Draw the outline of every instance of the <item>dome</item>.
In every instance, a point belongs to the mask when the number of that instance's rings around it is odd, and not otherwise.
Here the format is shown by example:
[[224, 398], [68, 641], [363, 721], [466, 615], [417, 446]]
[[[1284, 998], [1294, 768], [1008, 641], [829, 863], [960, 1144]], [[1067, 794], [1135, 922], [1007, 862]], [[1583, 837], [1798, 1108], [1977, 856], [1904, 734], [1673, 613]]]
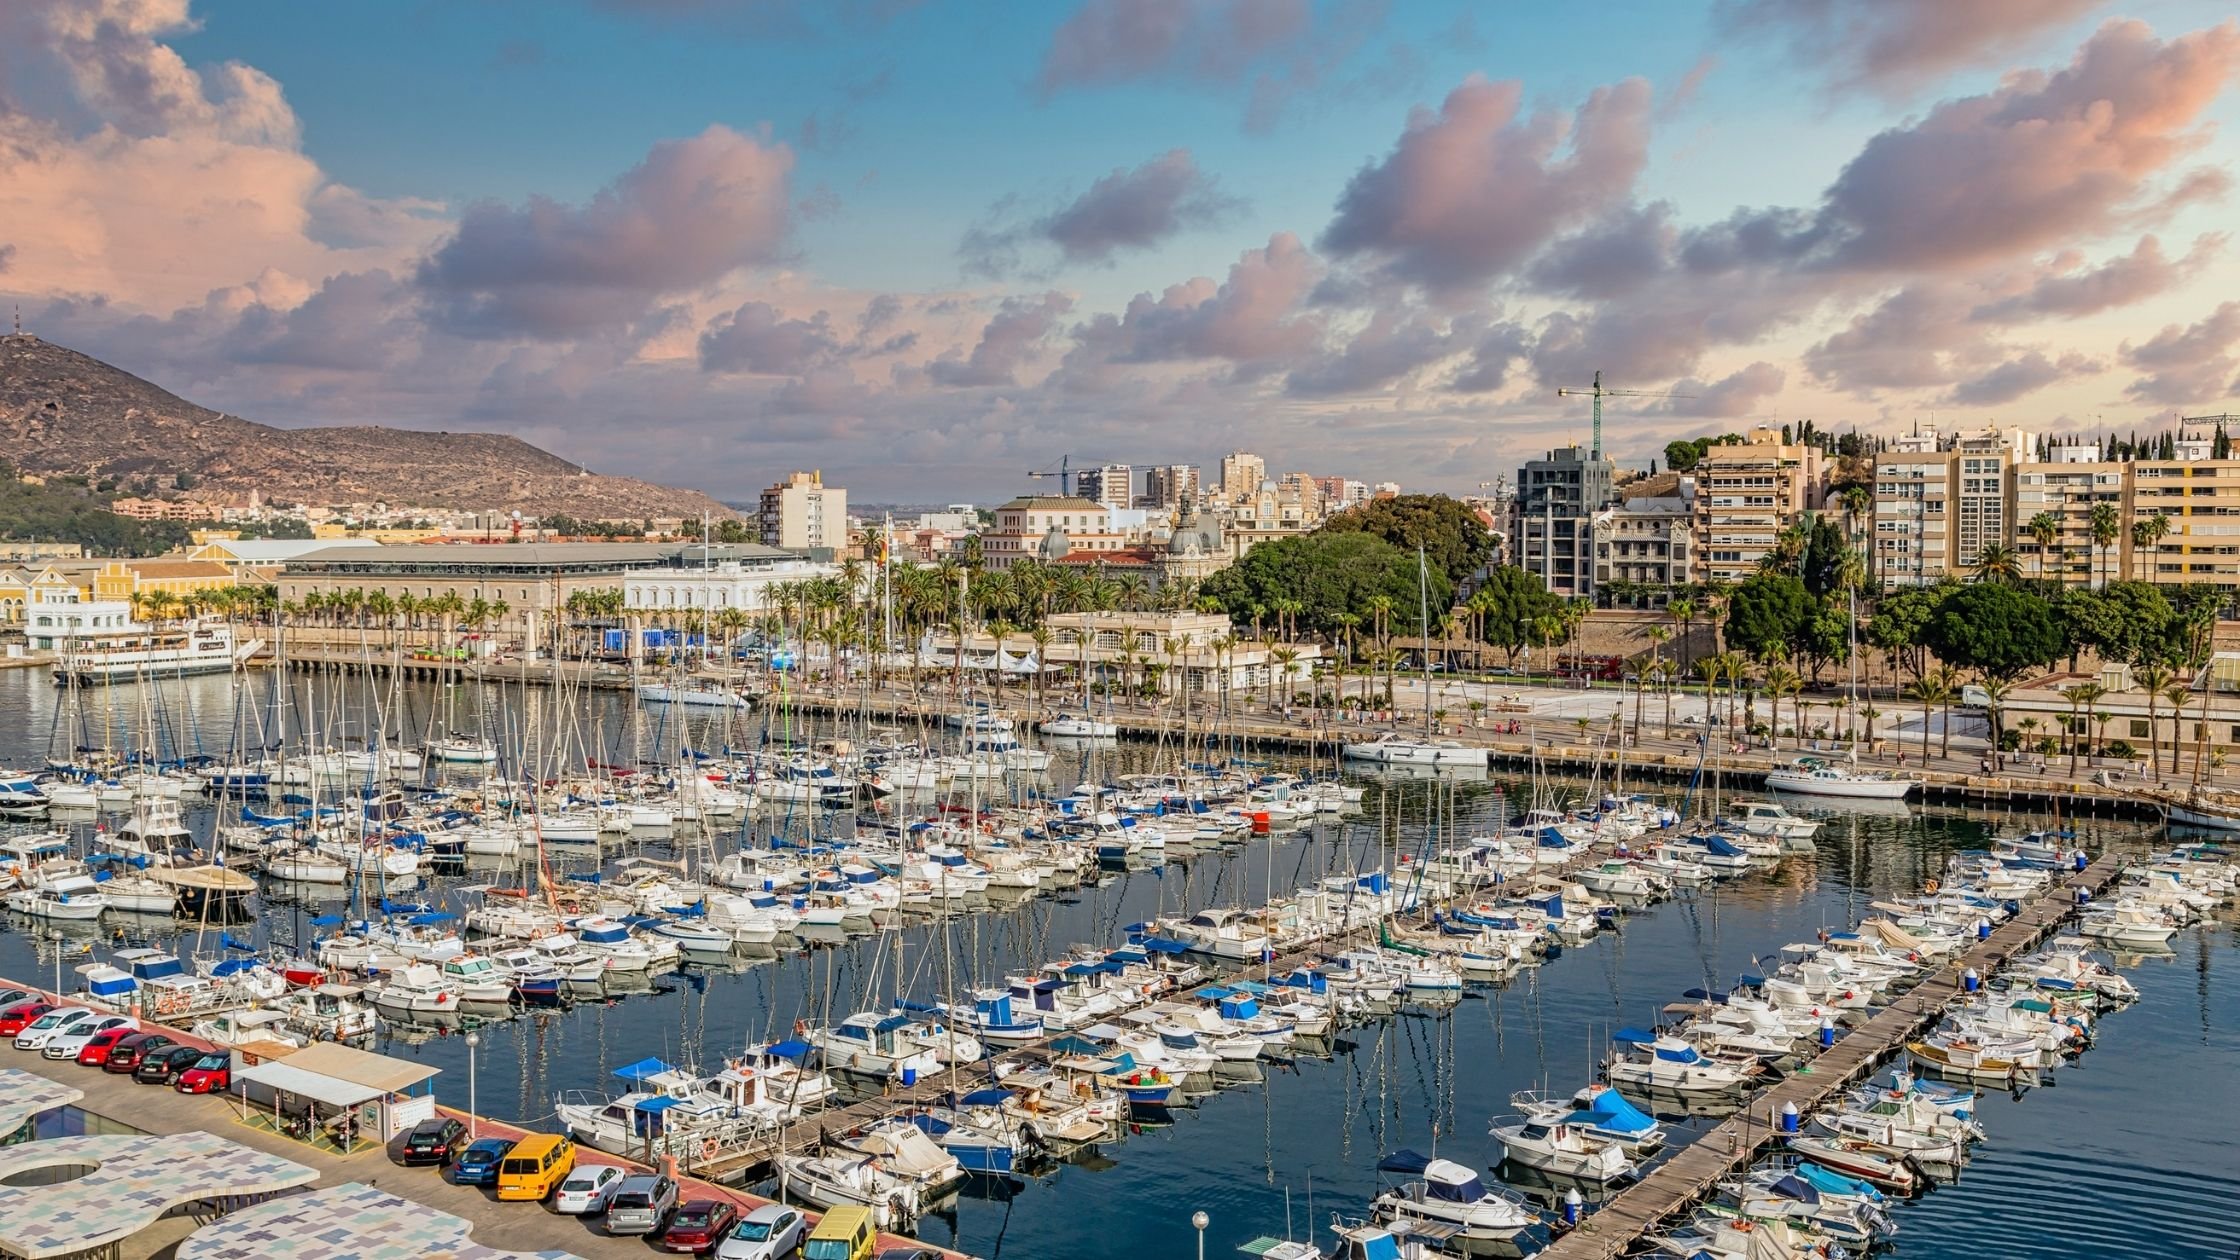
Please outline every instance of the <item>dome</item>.
[[1072, 550], [1069, 538], [1060, 527], [1053, 525], [1040, 542], [1040, 557], [1046, 561], [1055, 561], [1069, 554]]

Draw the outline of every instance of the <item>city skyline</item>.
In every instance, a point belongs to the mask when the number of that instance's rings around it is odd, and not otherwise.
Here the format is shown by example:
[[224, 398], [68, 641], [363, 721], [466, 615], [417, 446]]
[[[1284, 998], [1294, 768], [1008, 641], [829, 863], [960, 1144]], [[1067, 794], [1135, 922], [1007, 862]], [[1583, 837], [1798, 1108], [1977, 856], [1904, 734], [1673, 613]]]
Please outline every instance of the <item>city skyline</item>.
[[1242, 448], [1278, 467], [1462, 493], [1587, 434], [1587, 402], [1554, 394], [1591, 379], [1682, 397], [1612, 400], [1604, 447], [1639, 466], [1676, 436], [1795, 420], [1895, 434], [1919, 418], [2060, 432], [2165, 428], [2175, 415], [2227, 411], [2240, 388], [2240, 308], [2228, 238], [2240, 27], [2208, 3], [1722, 3], [1562, 14], [1276, 0], [1096, 0], [1046, 8], [867, 0], [828, 5], [680, 0], [343, 9], [156, 0], [33, 0], [0, 13], [0, 300], [21, 307], [27, 330], [107, 359], [193, 399], [273, 424], [368, 423], [510, 432], [594, 467], [748, 499], [790, 468], [820, 468], [863, 500], [994, 500], [1033, 489], [1030, 467], [1217, 463]]

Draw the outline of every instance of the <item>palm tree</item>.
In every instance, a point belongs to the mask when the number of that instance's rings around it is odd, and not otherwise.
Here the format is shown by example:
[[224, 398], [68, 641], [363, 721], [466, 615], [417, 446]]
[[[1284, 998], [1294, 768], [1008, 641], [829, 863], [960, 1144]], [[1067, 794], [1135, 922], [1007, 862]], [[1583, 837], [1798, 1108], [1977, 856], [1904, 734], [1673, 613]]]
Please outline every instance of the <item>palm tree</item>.
[[1680, 638], [1681, 667], [1684, 672], [1691, 667], [1689, 643], [1692, 624], [1699, 608], [1693, 599], [1685, 597], [1669, 601], [1666, 612], [1680, 627]]
[[[2164, 696], [2171, 703], [2173, 710], [2173, 736], [2169, 772], [2174, 777], [2179, 771], [2179, 758], [2183, 736], [2183, 708], [2191, 696], [2189, 684], [2174, 681], [2165, 689]], [[2205, 686], [2203, 693], [2205, 709], [2208, 692]]]
[[2163, 691], [2175, 681], [2175, 671], [2157, 660], [2135, 670], [2134, 679], [2145, 694], [2148, 708], [2149, 767], [2155, 774], [2160, 774], [2158, 710]]
[[2072, 776], [2076, 773], [2083, 729], [2083, 712], [2102, 698], [2106, 693], [2101, 684], [2085, 682], [2069, 687], [2064, 693], [2069, 702], [2072, 712], [2070, 723], [2070, 771]]
[[2013, 689], [2013, 683], [1986, 677], [1980, 681], [1979, 688], [1985, 698], [1985, 710], [1991, 737], [1991, 754], [1994, 766], [2003, 765], [2003, 721], [2005, 705]]
[[1705, 684], [1706, 692], [1706, 724], [1710, 723], [1717, 690], [1717, 684], [1727, 670], [1725, 657], [1715, 654], [1698, 659], [1694, 664], [1695, 671]]
[[1776, 662], [1765, 671], [1765, 687], [1771, 697], [1772, 711], [1772, 725], [1778, 739], [1781, 700], [1786, 696], [1795, 696], [1802, 692], [1803, 679], [1799, 674], [1784, 663]]
[[1281, 676], [1284, 680], [1284, 696], [1287, 701], [1290, 697], [1290, 679], [1293, 672], [1294, 664], [1300, 655], [1299, 649], [1284, 647], [1273, 649], [1272, 656], [1281, 668]]
[[2106, 582], [2106, 551], [2121, 539], [2120, 515], [2114, 504], [2104, 502], [2093, 505], [2089, 515], [2088, 527], [2096, 553], [2096, 566], [2099, 577], [2098, 584], [2104, 586]]
[[1948, 665], [1940, 665], [1934, 673], [1943, 694], [1944, 720], [1940, 734], [1940, 757], [1950, 758], [1949, 743], [1952, 723], [1951, 705], [1959, 699], [1961, 679], [1957, 670]]
[[2052, 551], [2060, 534], [2060, 520], [2051, 511], [2040, 511], [2027, 522], [2025, 529], [2037, 546], [2038, 575], [2041, 581], [2045, 578], [2047, 557]]
[[1932, 707], [1949, 702], [1949, 688], [1939, 671], [1922, 677], [1906, 685], [1901, 694], [1907, 699], [1920, 704], [1922, 709], [1922, 758], [1925, 764], [1929, 760], [1930, 722]]
[[2019, 557], [2013, 548], [2001, 542], [1992, 542], [1984, 544], [1972, 564], [1978, 580], [2017, 581], [2021, 575]]
[[994, 684], [995, 700], [998, 705], [1002, 703], [1005, 668], [1005, 646], [1008, 638], [1020, 629], [1011, 622], [997, 619], [986, 622], [982, 629], [994, 639]]

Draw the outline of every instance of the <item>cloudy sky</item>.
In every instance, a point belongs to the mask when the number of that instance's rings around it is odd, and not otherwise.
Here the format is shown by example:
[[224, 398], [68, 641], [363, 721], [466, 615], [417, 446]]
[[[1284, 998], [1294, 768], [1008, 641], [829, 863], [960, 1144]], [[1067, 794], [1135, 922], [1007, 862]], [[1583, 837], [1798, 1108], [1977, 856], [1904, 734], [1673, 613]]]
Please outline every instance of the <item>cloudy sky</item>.
[[1022, 473], [1057, 461], [1207, 462], [1240, 445], [1292, 468], [1462, 491], [1586, 430], [1585, 406], [1554, 391], [1592, 378], [1678, 396], [1611, 406], [1607, 445], [1644, 460], [1671, 437], [1773, 419], [1896, 430], [1919, 418], [2064, 429], [2144, 427], [2240, 404], [2240, 247], [2229, 239], [2240, 159], [2240, 31], [2228, 4], [2190, 0], [1617, 0], [1560, 6], [1508, 0], [478, 0], [8, 0], [0, 5], [0, 301], [20, 303], [31, 331], [119, 363], [197, 401], [278, 425], [344, 422], [508, 431], [594, 466], [742, 498], [790, 467], [819, 467], [862, 499], [990, 498], [1028, 487]]

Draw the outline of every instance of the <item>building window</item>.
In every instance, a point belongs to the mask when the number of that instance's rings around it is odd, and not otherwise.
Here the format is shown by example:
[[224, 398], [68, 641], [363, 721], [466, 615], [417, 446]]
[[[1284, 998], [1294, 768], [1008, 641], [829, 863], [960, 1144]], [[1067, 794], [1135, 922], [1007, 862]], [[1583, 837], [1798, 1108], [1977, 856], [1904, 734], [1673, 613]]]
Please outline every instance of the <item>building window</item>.
[[2129, 733], [2132, 737], [2145, 738], [2150, 736], [2149, 725], [2147, 719], [2131, 719], [2129, 723]]

